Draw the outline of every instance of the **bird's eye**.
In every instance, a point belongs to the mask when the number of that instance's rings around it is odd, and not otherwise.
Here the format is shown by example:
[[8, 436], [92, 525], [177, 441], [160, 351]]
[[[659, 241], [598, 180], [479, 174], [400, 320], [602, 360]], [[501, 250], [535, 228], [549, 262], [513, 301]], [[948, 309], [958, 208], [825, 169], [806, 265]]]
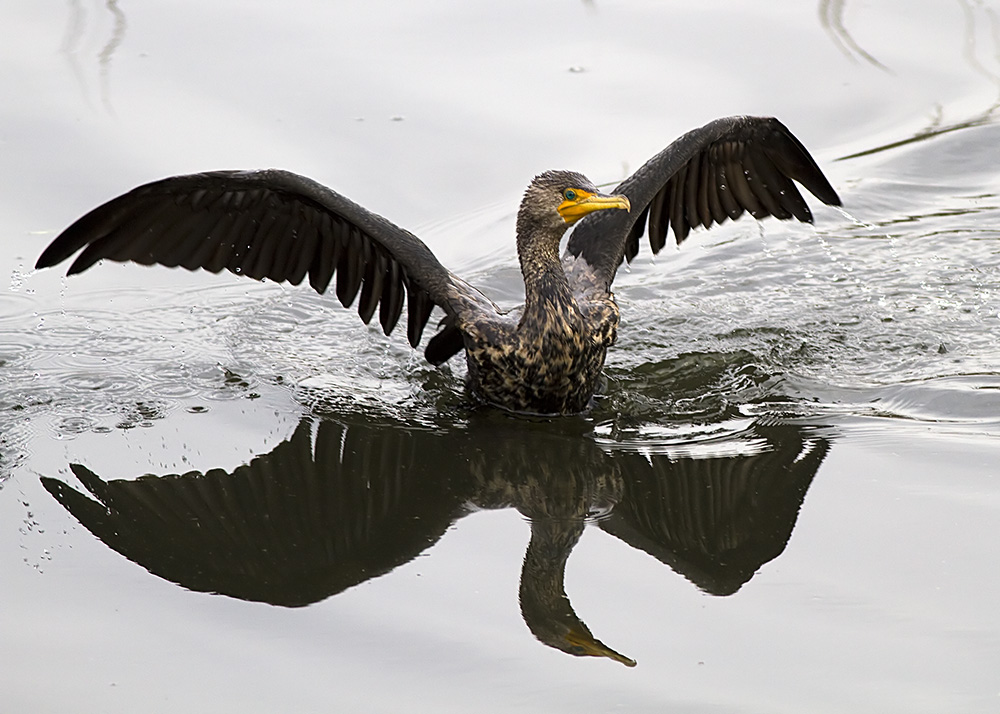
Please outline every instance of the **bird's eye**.
[[566, 189], [563, 193], [565, 200], [569, 201], [573, 201], [577, 199], [577, 194], [574, 190], [570, 189]]

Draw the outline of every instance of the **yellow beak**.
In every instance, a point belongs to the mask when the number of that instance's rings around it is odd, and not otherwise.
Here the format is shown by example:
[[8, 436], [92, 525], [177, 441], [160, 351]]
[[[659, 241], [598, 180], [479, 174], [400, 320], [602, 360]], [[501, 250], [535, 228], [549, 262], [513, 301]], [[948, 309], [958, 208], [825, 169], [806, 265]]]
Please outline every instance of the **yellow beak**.
[[608, 209], [619, 209], [630, 210], [630, 201], [625, 195], [614, 195], [610, 196], [590, 193], [580, 190], [576, 190], [577, 197], [573, 200], [566, 200], [561, 203], [557, 210], [567, 224], [572, 224], [591, 212]]
[[572, 630], [565, 638], [566, 642], [580, 650], [579, 654], [586, 656], [596, 656], [607, 657], [623, 664], [628, 667], [633, 667], [637, 665], [636, 661], [608, 647], [591, 636], [586, 635]]

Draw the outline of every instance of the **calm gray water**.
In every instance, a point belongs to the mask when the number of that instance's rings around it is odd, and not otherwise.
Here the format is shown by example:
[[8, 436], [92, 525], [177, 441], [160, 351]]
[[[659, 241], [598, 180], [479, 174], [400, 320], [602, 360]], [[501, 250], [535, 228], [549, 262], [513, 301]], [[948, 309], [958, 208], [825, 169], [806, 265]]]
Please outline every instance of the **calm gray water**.
[[[939, 0], [739, 3], [625, 2], [198, 3], [69, 1], [2, 5], [0, 56], [0, 232], [0, 685], [3, 712], [995, 712], [1000, 710], [1000, 579], [996, 566], [1000, 504], [1000, 2]], [[513, 242], [514, 209], [529, 178], [547, 167], [580, 169], [598, 183], [617, 181], [681, 133], [716, 117], [738, 113], [778, 115], [810, 148], [842, 197], [848, 214], [813, 203], [815, 226], [743, 219], [636, 262], [615, 281], [624, 317], [604, 396], [589, 416], [539, 422], [472, 407], [463, 391], [461, 364], [434, 370], [398, 336], [388, 341], [328, 296], [235, 278], [107, 263], [74, 278], [31, 268], [44, 245], [85, 210], [152, 178], [207, 169], [281, 167], [314, 177], [419, 234], [448, 265], [502, 303], [516, 304], [522, 293]], [[576, 657], [553, 646], [564, 634], [609, 657]]]

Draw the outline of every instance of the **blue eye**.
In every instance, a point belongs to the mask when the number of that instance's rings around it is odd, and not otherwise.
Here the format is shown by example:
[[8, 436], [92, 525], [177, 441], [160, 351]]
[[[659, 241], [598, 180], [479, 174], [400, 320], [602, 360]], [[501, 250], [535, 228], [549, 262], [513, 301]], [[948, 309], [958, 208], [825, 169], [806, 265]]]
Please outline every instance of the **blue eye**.
[[568, 201], [572, 201], [576, 200], [577, 196], [576, 192], [571, 189], [566, 189], [563, 194], [564, 198]]

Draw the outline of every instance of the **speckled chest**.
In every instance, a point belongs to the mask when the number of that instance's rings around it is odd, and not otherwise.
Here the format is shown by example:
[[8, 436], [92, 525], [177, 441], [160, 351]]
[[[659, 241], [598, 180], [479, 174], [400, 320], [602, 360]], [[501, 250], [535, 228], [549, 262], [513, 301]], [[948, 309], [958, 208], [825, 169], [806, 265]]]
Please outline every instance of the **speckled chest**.
[[481, 321], [466, 328], [465, 337], [470, 387], [476, 396], [488, 403], [515, 411], [538, 413], [578, 413], [587, 410], [598, 386], [608, 347], [615, 342], [619, 310], [609, 294], [602, 299], [581, 302], [548, 297], [528, 309], [520, 322]]

